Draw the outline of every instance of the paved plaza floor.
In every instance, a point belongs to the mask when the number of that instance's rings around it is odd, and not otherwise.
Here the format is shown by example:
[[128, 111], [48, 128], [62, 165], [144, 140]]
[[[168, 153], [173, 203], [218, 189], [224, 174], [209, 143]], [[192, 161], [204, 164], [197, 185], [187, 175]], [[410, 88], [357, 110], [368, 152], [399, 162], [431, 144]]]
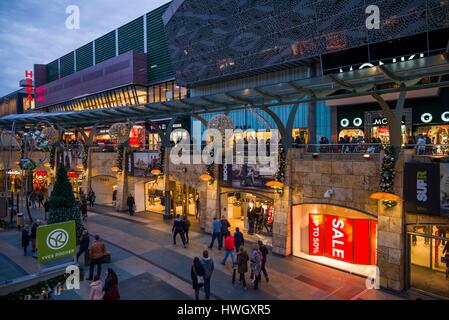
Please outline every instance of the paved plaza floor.
[[[179, 243], [175, 247], [172, 242], [171, 229], [171, 221], [164, 221], [160, 215], [138, 215], [134, 217], [103, 208], [96, 213], [91, 212], [85, 225], [91, 235], [98, 234], [103, 240], [112, 257], [111, 263], [102, 266], [102, 275], [104, 279], [106, 269], [111, 266], [118, 275], [120, 292], [122, 299], [130, 300], [143, 299], [195, 299], [190, 278], [190, 270], [193, 258], [200, 255], [210, 242], [210, 236], [194, 225], [190, 233], [190, 241], [186, 249]], [[244, 289], [237, 283], [231, 284], [232, 272], [230, 258], [225, 266], [220, 263], [224, 253], [215, 246], [210, 252], [215, 264], [215, 269], [211, 282], [212, 299], [240, 300], [295, 299], [308, 299], [329, 300], [402, 299], [398, 296], [382, 290], [366, 290], [364, 278], [333, 269], [295, 257], [285, 257], [269, 254], [267, 265], [270, 281], [261, 280], [260, 290]], [[4, 278], [17, 276], [38, 271], [36, 259], [30, 256], [24, 257], [20, 245], [20, 232], [16, 230], [0, 231], [0, 269]], [[89, 281], [82, 281], [80, 290], [66, 292], [55, 299], [89, 299]], [[41, 213], [36, 210], [32, 214], [37, 218]], [[200, 292], [200, 298], [204, 298], [204, 292]], [[84, 259], [80, 257], [81, 266]]]

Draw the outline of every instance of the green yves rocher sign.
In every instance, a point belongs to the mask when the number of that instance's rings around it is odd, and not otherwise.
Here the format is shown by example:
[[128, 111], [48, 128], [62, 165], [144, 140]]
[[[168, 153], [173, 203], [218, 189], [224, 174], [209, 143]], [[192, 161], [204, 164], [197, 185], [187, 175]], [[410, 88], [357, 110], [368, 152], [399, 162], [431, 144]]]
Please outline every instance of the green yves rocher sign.
[[75, 221], [69, 221], [67, 222], [38, 226], [37, 231], [38, 262], [43, 263], [51, 261], [70, 256], [74, 256], [76, 251], [76, 228]]

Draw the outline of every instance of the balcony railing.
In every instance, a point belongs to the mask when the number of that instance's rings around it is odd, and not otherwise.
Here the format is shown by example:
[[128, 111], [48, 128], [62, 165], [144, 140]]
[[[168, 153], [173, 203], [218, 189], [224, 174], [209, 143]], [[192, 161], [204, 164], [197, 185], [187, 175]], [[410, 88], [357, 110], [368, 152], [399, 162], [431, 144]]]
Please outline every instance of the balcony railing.
[[297, 148], [305, 148], [308, 153], [327, 153], [331, 154], [346, 153], [364, 154], [367, 153], [371, 154], [380, 152], [382, 148], [382, 144], [367, 143], [363, 143], [357, 144], [354, 143], [350, 144], [317, 144], [299, 145], [295, 144], [294, 147]]

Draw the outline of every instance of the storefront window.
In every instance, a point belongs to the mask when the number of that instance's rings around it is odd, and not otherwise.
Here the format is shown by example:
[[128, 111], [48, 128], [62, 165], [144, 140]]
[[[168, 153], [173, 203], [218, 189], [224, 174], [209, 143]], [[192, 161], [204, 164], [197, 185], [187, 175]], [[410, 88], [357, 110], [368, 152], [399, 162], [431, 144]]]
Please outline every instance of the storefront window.
[[414, 135], [415, 137], [419, 135], [420, 134], [427, 138], [431, 145], [432, 144], [449, 144], [449, 125], [435, 125], [433, 126], [423, 126], [417, 127], [414, 131]]
[[296, 128], [292, 130], [292, 133], [293, 141], [296, 141], [297, 144], [299, 140], [299, 144], [307, 144], [308, 142], [308, 129], [300, 128]]
[[[380, 140], [381, 143], [388, 143], [390, 139], [390, 136], [388, 126], [373, 126], [371, 132], [371, 137]], [[411, 130], [409, 129], [404, 125], [401, 126], [401, 130], [402, 140], [404, 144], [408, 144], [408, 137], [410, 136], [410, 132]]]
[[408, 237], [409, 241], [410, 263], [410, 287], [428, 292], [443, 297], [449, 297], [449, 282], [446, 273], [449, 267], [449, 254], [445, 253], [449, 250], [449, 239], [445, 237], [449, 234], [449, 226], [424, 225], [426, 226], [409, 226], [409, 233]]
[[339, 137], [338, 135], [339, 140], [347, 138], [351, 140], [353, 139], [360, 140], [358, 141], [365, 139], [365, 137], [364, 130], [360, 129], [344, 129], [339, 132]]

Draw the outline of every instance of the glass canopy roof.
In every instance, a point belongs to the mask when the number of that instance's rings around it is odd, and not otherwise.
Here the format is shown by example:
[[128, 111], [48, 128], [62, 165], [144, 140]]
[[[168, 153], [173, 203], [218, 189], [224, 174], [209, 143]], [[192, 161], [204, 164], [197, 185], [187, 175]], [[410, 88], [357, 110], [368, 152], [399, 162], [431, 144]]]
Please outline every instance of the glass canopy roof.
[[[76, 127], [112, 123], [127, 120], [158, 120], [182, 116], [212, 112], [221, 112], [241, 109], [249, 107], [273, 107], [288, 104], [339, 99], [367, 95], [374, 93], [380, 94], [423, 89], [431, 87], [444, 87], [449, 86], [449, 81], [442, 76], [449, 74], [449, 63], [448, 52], [434, 56], [364, 69], [286, 82], [281, 82], [255, 87], [204, 96], [197, 96], [180, 100], [134, 106], [63, 112], [41, 113], [31, 113], [5, 116], [0, 118], [0, 127], [10, 127], [14, 123], [16, 127], [35, 124], [43, 121], [47, 121], [67, 127], [72, 126]], [[420, 82], [420, 80], [429, 77], [435, 77], [436, 81]], [[383, 84], [390, 84], [385, 88], [378, 88]], [[405, 83], [405, 88], [399, 85]]]

